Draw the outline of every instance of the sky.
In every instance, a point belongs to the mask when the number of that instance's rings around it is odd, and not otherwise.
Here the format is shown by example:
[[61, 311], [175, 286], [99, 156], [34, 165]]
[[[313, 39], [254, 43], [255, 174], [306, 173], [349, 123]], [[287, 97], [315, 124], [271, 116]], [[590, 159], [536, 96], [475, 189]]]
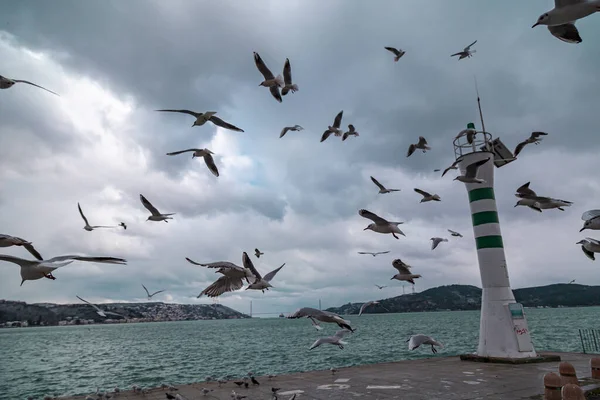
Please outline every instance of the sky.
[[[60, 98], [25, 83], [0, 92], [0, 232], [30, 240], [45, 258], [67, 254], [124, 257], [127, 266], [75, 262], [54, 272], [57, 279], [21, 282], [17, 266], [3, 262], [0, 271], [0, 298], [30, 302], [76, 303], [76, 294], [94, 303], [146, 301], [142, 283], [151, 291], [167, 289], [154, 300], [207, 305], [216, 300], [195, 297], [219, 276], [213, 271], [187, 263], [185, 256], [200, 262], [229, 261], [241, 266], [241, 254], [257, 247], [266, 254], [253, 262], [262, 275], [286, 262], [266, 293], [251, 290], [225, 294], [216, 301], [243, 312], [266, 313], [290, 312], [301, 306], [334, 306], [402, 295], [402, 283], [393, 280], [392, 259], [400, 258], [420, 274], [415, 291], [448, 284], [481, 285], [466, 189], [452, 170], [443, 179], [438, 171], [454, 162], [453, 138], [472, 121], [480, 128], [474, 82], [477, 78], [487, 131], [513, 149], [533, 131], [548, 132], [541, 145], [527, 145], [516, 161], [495, 170], [495, 191], [512, 288], [576, 281], [583, 284], [600, 285], [599, 266], [584, 256], [577, 242], [587, 236], [600, 238], [593, 230], [580, 233], [582, 212], [600, 207], [598, 118], [600, 51], [592, 38], [600, 36], [600, 16], [594, 15], [576, 22], [584, 42], [576, 45], [559, 42], [543, 26], [531, 29], [539, 15], [554, 7], [549, 0], [490, 2], [431, 0], [362, 2], [353, 0], [312, 1], [123, 1], [42, 3], [28, 0], [6, 3], [0, 16], [0, 75], [32, 81], [60, 94]], [[278, 104], [259, 83], [263, 80], [253, 61], [253, 50], [278, 74], [289, 57], [297, 90]], [[575, 202], [564, 211], [550, 210], [539, 213], [525, 207], [516, 207], [515, 189], [528, 181], [537, 193]], [[211, 111], [246, 132], [227, 131], [208, 124], [196, 128], [190, 115], [154, 112], [164, 108]], [[362, 207], [390, 220], [403, 221], [404, 238], [362, 230], [371, 222], [357, 214]], [[334, 136], [320, 144], [320, 136], [340, 110], [344, 110], [342, 128], [352, 123], [360, 134], [343, 142]], [[192, 159], [190, 153], [169, 158], [165, 153], [194, 147], [212, 149], [221, 176], [212, 176], [202, 159]], [[140, 192], [161, 211], [177, 213], [169, 223], [145, 221], [149, 214], [139, 201]], [[115, 225], [124, 220], [129, 228], [86, 231], [76, 206], [79, 201], [91, 225]], [[424, 135], [433, 150], [406, 157], [407, 147]], [[442, 202], [421, 203], [414, 187], [440, 194]], [[467, 60], [449, 56], [476, 40], [476, 53]], [[372, 176], [401, 192], [380, 195], [368, 176]], [[1, 253], [31, 259], [25, 248], [1, 248]], [[399, 47], [407, 52], [396, 64], [384, 46]], [[282, 127], [297, 124], [306, 129], [278, 138]], [[435, 235], [450, 239], [432, 252], [429, 239]], [[392, 251], [375, 258], [357, 251]], [[464, 238], [450, 238], [447, 228], [462, 232]]]

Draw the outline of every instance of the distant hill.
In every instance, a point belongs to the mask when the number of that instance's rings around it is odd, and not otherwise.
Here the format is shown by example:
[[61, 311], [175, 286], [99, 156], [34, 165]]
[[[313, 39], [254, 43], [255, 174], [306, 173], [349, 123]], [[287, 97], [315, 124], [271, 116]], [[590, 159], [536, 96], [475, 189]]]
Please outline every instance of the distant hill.
[[[123, 315], [132, 322], [194, 320], [244, 318], [251, 318], [248, 316], [223, 305], [215, 304], [208, 305], [172, 304], [167, 304], [160, 302], [153, 302], [149, 303], [110, 303], [97, 305], [103, 310], [115, 312]], [[48, 303], [28, 304], [24, 302], [0, 300], [0, 324], [16, 321], [27, 321], [30, 326], [41, 325], [58, 325], [60, 321], [66, 321], [70, 324], [78, 324], [82, 322], [91, 320], [95, 323], [101, 323], [107, 320], [97, 314], [91, 306], [84, 304], [56, 304]], [[108, 315], [109, 319], [122, 320], [123, 318]]]
[[[449, 285], [429, 289], [419, 293], [407, 294], [382, 300], [380, 304], [391, 312], [412, 312], [458, 310], [475, 310], [480, 308], [482, 289], [469, 285]], [[600, 306], [600, 286], [589, 286], [577, 284], [554, 284], [546, 286], [516, 289], [512, 290], [517, 302], [521, 303], [526, 307], [553, 307]], [[350, 303], [337, 307], [328, 308], [327, 311], [344, 315], [357, 314], [363, 303]], [[384, 313], [389, 312], [381, 307], [375, 305], [366, 309], [364, 313]]]

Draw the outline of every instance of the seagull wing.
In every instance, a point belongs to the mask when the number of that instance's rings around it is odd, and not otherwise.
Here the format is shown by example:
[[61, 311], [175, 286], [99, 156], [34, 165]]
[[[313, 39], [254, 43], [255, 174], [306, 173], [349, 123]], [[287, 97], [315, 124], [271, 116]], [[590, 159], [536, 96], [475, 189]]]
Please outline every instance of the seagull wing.
[[279, 267], [265, 275], [263, 279], [264, 281], [269, 282], [273, 279], [278, 272], [285, 266], [285, 263]]
[[0, 261], [4, 261], [9, 262], [16, 264], [20, 266], [27, 266], [36, 265], [37, 263], [38, 262], [23, 259], [18, 257], [7, 255], [0, 254]]
[[43, 258], [40, 254], [33, 246], [30, 242], [29, 244], [25, 244], [22, 246], [29, 251], [35, 258], [41, 261], [43, 260]]
[[246, 252], [244, 252], [242, 258], [244, 268], [245, 268], [249, 269], [256, 278], [257, 281], [263, 279], [259, 272], [256, 269], [250, 258]]
[[350, 333], [351, 333], [351, 331], [347, 329], [337, 330], [336, 332], [333, 336], [338, 338], [342, 338], [346, 335]]
[[464, 53], [462, 52], [457, 52], [459, 53], [452, 54], [451, 57], [454, 56], [461, 55]]
[[166, 154], [166, 155], [171, 156], [180, 154], [188, 152], [192, 152], [201, 151], [201, 149], [197, 149], [193, 148], [195, 149], [189, 149], [178, 151], [167, 153]]
[[98, 311], [103, 311], [100, 308], [93, 304], [83, 299], [77, 295], [76, 296], [77, 298], [84, 302], [93, 307]]
[[292, 128], [288, 127], [284, 127], [281, 132], [279, 138], [281, 138]]
[[375, 253], [379, 255], [382, 254], [386, 254], [391, 252], [389, 251], [384, 251], [380, 252]]
[[197, 296], [198, 298], [205, 294], [208, 297], [217, 297], [227, 292], [231, 292], [235, 291], [239, 289], [243, 286], [243, 282], [241, 278], [232, 278], [229, 276], [224, 275], [218, 279], [213, 283], [206, 288]]
[[88, 221], [84, 214], [83, 213], [81, 208], [78, 202], [78, 206], [79, 212], [84, 221], [86, 225], [89, 225]]
[[582, 42], [582, 39], [579, 33], [577, 28], [574, 23], [567, 23], [561, 25], [551, 26], [547, 26], [550, 33], [555, 37], [564, 42], [569, 43], [577, 44]]
[[371, 255], [374, 253], [368, 252], [364, 252], [360, 251], [356, 253], [365, 255], [367, 254]]
[[355, 133], [355, 131], [356, 131], [354, 126], [353, 124], [349, 124], [348, 127], [350, 133]]
[[397, 56], [401, 53], [397, 50], [398, 49], [391, 47], [389, 47], [385, 46], [387, 47], [383, 47], [387, 50], [393, 53]]
[[343, 115], [343, 111], [342, 109], [336, 116], [334, 120], [333, 127], [338, 128], [340, 128]]
[[585, 255], [592, 260], [596, 261], [595, 260], [595, 257], [593, 252], [586, 249], [584, 245], [582, 245], [581, 248]]
[[589, 237], [587, 237], [585, 238], [593, 244], [596, 245], [600, 245], [600, 241]]
[[151, 296], [149, 292], [146, 287], [142, 284], [142, 286], [146, 292], [148, 297], [152, 297]]
[[419, 140], [417, 146], [421, 146], [421, 147], [428, 144], [427, 143], [427, 142], [425, 138], [421, 136], [419, 136]]
[[466, 47], [464, 48], [464, 52], [466, 52], [470, 50], [470, 47], [477, 43], [477, 40], [475, 40], [475, 41]]
[[121, 314], [114, 312], [108, 311], [104, 311], [103, 310], [104, 314], [111, 315], [119, 316], [125, 318], [125, 316]]
[[410, 144], [407, 152], [407, 157], [409, 157], [413, 154], [416, 149], [416, 145], [414, 144]]
[[371, 305], [371, 302], [368, 302], [364, 303], [361, 307], [359, 311], [359, 316], [362, 315], [363, 311], [369, 306]]
[[154, 111], [163, 112], [174, 112], [188, 114], [193, 116], [197, 118], [203, 114], [203, 113], [196, 112], [189, 110], [182, 109], [178, 110], [170, 109], [159, 109], [161, 110], [156, 110]]
[[203, 157], [206, 164], [211, 173], [217, 177], [219, 177], [219, 172], [212, 156], [209, 152], [203, 156]]
[[60, 97], [58, 94], [43, 87], [39, 85], [33, 83], [29, 81], [23, 80], [11, 79], [16, 83], [25, 83], [42, 89], [56, 95]]
[[322, 136], [320, 142], [322, 142], [326, 140], [333, 132], [333, 131], [329, 130], [329, 129], [325, 131]]
[[472, 178], [476, 178], [479, 167], [486, 163], [490, 160], [490, 157], [486, 158], [488, 159], [481, 160], [468, 165], [465, 170], [465, 176]]
[[420, 194], [425, 197], [427, 197], [431, 196], [431, 194], [420, 189], [416, 188], [414, 188], [414, 190], [415, 192]]
[[537, 196], [536, 192], [532, 190], [529, 188], [530, 182], [527, 182], [518, 188], [516, 191], [519, 196], [517, 197], [535, 197]]
[[383, 190], [387, 189], [378, 181], [372, 176], [370, 177], [372, 181], [372, 182], [382, 190]]
[[516, 147], [514, 152], [514, 156], [516, 157], [528, 143], [527, 141], [522, 141], [524, 142], [520, 142]]
[[282, 99], [279, 87], [277, 86], [270, 86], [269, 89], [271, 94], [277, 101], [281, 103], [282, 101]]
[[600, 216], [600, 210], [588, 210], [582, 214], [582, 220], [586, 221], [597, 217]]
[[85, 262], [91, 262], [111, 264], [126, 264], [127, 262], [125, 259], [113, 257], [93, 257], [74, 255], [66, 255], [54, 257], [45, 261], [45, 263], [51, 263], [61, 261], [69, 260], [73, 260]]
[[160, 215], [160, 212], [144, 197], [141, 193], [140, 195], [140, 199], [144, 207], [153, 215]]
[[230, 262], [225, 261], [221, 261], [210, 263], [199, 263], [194, 261], [187, 257], [185, 257], [186, 260], [192, 264], [209, 268], [213, 268], [218, 269], [220, 268], [236, 270], [243, 272], [243, 268], [234, 264]]
[[532, 131], [530, 138], [534, 139], [538, 139], [541, 136], [547, 136], [548, 134], [544, 132], [538, 131], [534, 131], [533, 133]]
[[291, 67], [290, 62], [288, 58], [286, 58], [283, 71], [283, 76], [285, 85], [290, 85], [292, 84], [292, 80]]
[[231, 130], [240, 132], [244, 132], [244, 130], [224, 121], [218, 117], [217, 117], [213, 115], [209, 119], [213, 124], [223, 128]]
[[389, 222], [388, 221], [369, 211], [365, 209], [360, 209], [358, 212], [360, 216], [371, 220], [375, 223], [378, 224], [386, 224]]
[[452, 165], [445, 169], [442, 174], [442, 178], [449, 170], [454, 169], [455, 169], [456, 165], [459, 163], [460, 159], [453, 161]]
[[302, 318], [307, 317], [312, 317], [321, 316], [325, 314], [320, 310], [314, 308], [308, 307], [304, 307], [297, 310], [293, 313], [287, 316], [287, 318], [292, 319]]
[[561, 8], [566, 7], [580, 3], [582, 3], [586, 1], [587, 0], [555, 0], [555, 8]]
[[411, 274], [410, 269], [411, 267], [403, 262], [399, 259], [395, 259], [392, 263], [392, 266], [399, 271], [400, 274]]
[[254, 57], [255, 63], [259, 71], [263, 76], [265, 80], [269, 80], [274, 79], [274, 75], [272, 73], [261, 58], [258, 53], [254, 52]]
[[155, 295], [165, 291], [166, 290], [160, 290], [158, 291], [157, 291], [153, 293], [150, 295], [149, 296], [151, 297]]

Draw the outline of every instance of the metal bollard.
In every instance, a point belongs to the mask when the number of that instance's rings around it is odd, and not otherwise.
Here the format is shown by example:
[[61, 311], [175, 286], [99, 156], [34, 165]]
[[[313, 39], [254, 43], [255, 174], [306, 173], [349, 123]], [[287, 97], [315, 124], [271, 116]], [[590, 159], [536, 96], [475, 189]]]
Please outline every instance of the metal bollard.
[[591, 377], [594, 379], [600, 379], [600, 358], [596, 357], [597, 358], [593, 358], [590, 360], [591, 372]]
[[544, 375], [544, 400], [562, 400], [561, 390], [562, 388], [562, 382], [560, 376], [555, 373], [551, 372]]
[[563, 400], [586, 400], [585, 397], [584, 391], [578, 385], [572, 384], [567, 384], [565, 385], [564, 385], [561, 392]]
[[578, 386], [579, 384], [576, 373], [575, 369], [571, 363], [564, 361], [559, 364], [559, 372], [563, 386], [567, 384], [573, 384]]

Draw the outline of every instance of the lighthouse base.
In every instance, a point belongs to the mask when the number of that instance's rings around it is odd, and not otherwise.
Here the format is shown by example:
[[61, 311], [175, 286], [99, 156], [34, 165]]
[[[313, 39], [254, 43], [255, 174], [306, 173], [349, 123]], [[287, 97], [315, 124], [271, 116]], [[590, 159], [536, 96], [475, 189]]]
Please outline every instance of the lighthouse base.
[[554, 362], [560, 362], [562, 358], [558, 355], [548, 354], [539, 354], [535, 357], [521, 358], [511, 358], [489, 357], [481, 357], [476, 354], [464, 354], [460, 356], [460, 361], [469, 361], [487, 363], [512, 364], [527, 364], [531, 363]]

